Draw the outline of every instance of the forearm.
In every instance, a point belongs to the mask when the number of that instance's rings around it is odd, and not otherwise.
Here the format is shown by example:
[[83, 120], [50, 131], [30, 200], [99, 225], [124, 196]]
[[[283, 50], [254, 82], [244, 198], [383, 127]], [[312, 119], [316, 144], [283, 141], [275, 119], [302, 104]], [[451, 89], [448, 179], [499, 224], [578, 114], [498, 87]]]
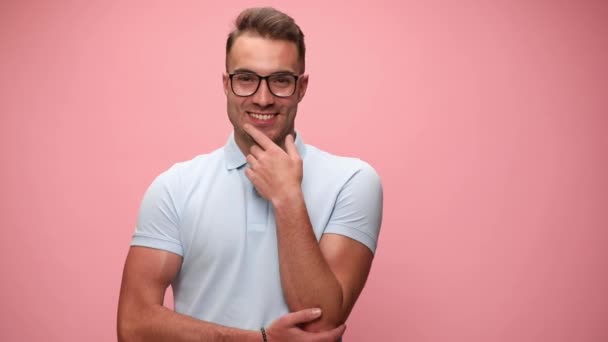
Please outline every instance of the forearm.
[[343, 323], [344, 317], [342, 290], [340, 284], [327, 263], [320, 249], [312, 228], [302, 193], [298, 191], [273, 201], [276, 222], [281, 281], [287, 303], [291, 311], [297, 311], [305, 308], [318, 307], [324, 310], [320, 319], [306, 326], [306, 330], [315, 331], [333, 328]]
[[258, 342], [262, 341], [261, 333], [257, 331], [250, 331], [227, 327], [195, 319], [191, 317], [177, 313], [160, 305], [149, 305], [134, 309], [119, 309], [118, 326], [118, 342], [158, 342], [162, 341], [183, 342], [220, 341], [224, 342], [237, 341]]

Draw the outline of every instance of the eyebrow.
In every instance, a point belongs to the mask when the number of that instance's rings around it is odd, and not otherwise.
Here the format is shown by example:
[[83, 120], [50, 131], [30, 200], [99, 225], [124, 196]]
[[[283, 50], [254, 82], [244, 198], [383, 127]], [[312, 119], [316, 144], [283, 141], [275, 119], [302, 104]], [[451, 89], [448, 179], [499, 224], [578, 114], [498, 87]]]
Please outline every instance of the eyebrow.
[[[258, 75], [258, 74], [254, 71], [249, 69], [243, 68], [238, 68], [233, 71], [233, 73], [250, 73]], [[268, 75], [282, 75], [280, 74], [297, 75], [293, 72], [288, 70], [280, 70], [282, 71], [277, 71], [270, 74]], [[261, 75], [259, 75], [259, 76], [263, 76]]]

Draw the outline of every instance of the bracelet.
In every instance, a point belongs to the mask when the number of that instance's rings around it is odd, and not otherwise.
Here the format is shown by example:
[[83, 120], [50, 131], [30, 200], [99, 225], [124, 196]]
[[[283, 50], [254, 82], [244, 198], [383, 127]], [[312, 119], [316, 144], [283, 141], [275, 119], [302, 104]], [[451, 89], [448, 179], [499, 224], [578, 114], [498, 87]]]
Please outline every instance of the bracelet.
[[262, 334], [263, 340], [263, 342], [268, 342], [266, 334], [265, 329], [263, 326], [260, 330]]

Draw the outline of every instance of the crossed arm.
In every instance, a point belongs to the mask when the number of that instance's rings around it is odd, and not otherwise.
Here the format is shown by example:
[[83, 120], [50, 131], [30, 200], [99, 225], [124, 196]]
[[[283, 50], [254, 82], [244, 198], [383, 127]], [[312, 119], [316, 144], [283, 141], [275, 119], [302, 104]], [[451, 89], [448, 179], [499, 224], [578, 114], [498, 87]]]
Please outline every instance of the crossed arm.
[[301, 187], [303, 172], [302, 160], [296, 149], [293, 136], [288, 135], [283, 149], [254, 127], [246, 124], [244, 129], [259, 145], [251, 147], [251, 153], [246, 157], [249, 164], [246, 174], [261, 195], [272, 203], [275, 213], [279, 254], [281, 282], [286, 300], [291, 312], [312, 307], [320, 307], [323, 311], [321, 318], [304, 326], [308, 331], [321, 331], [334, 328], [345, 322], [365, 284], [372, 262], [373, 254], [366, 246], [359, 242], [344, 236], [335, 234], [324, 234], [319, 242], [316, 240], [306, 207]]
[[[118, 338], [119, 342], [192, 341], [262, 341], [260, 332], [231, 328], [195, 319], [168, 309], [162, 305], [165, 291], [179, 270], [182, 259], [179, 255], [164, 251], [143, 247], [131, 247], [125, 266], [120, 296], [118, 314]], [[359, 278], [349, 275], [348, 268], [335, 258], [336, 262], [328, 263], [321, 260], [309, 263], [300, 261], [288, 275], [282, 279], [291, 311], [296, 312], [282, 317], [271, 325], [267, 330], [269, 341], [334, 341], [343, 334], [345, 326], [340, 325], [346, 318], [363, 284], [357, 280], [366, 277], [360, 272]], [[344, 247], [350, 243], [337, 235], [325, 235], [323, 239], [327, 245], [340, 244]], [[332, 247], [324, 249], [335, 256], [340, 256], [339, 248]], [[333, 287], [324, 285], [326, 281], [323, 277], [327, 277], [335, 283]], [[321, 317], [310, 309], [313, 307], [322, 309]], [[297, 273], [301, 267], [314, 271]], [[316, 278], [316, 274], [320, 269], [322, 277]], [[342, 263], [354, 264], [354, 261], [342, 261]], [[337, 270], [337, 276], [333, 275], [331, 270]], [[344, 285], [337, 280], [343, 279]], [[299, 258], [299, 253], [292, 258]], [[282, 271], [288, 267], [281, 266]]]
[[[335, 234], [324, 234], [319, 243], [315, 238], [301, 191], [302, 162], [297, 153], [291, 135], [287, 138], [285, 152], [255, 128], [250, 134], [260, 145], [253, 148], [248, 158], [251, 168], [247, 170], [247, 175], [256, 187], [259, 193], [271, 202], [275, 210], [282, 288], [291, 313], [279, 318], [267, 328], [268, 341], [334, 341], [342, 335], [345, 329], [343, 325], [364, 285], [371, 266], [373, 255], [365, 245], [344, 236]], [[182, 260], [181, 256], [169, 252], [143, 247], [131, 247], [125, 265], [118, 309], [118, 341], [262, 341], [260, 332], [230, 328], [179, 314], [162, 306], [165, 290], [178, 274]], [[316, 313], [310, 308], [320, 308], [322, 312]]]
[[118, 311], [118, 340], [122, 342], [151, 341], [244, 341], [259, 341], [259, 336], [255, 332], [229, 328], [198, 320], [185, 315], [179, 314], [163, 306], [165, 290], [178, 273], [182, 262], [182, 257], [176, 254], [160, 250], [143, 247], [131, 247], [124, 268]]

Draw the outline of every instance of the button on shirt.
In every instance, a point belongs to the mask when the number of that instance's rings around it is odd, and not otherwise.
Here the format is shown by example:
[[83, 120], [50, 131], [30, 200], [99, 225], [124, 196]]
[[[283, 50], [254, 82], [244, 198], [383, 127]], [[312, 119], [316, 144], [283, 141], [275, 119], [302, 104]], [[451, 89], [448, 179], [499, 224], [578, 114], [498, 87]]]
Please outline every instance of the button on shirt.
[[[172, 252], [183, 257], [181, 270], [172, 284], [176, 311], [205, 321], [238, 328], [255, 330], [270, 323], [288, 312], [280, 281], [276, 228], [272, 205], [258, 194], [244, 172], [248, 165], [232, 134], [224, 147], [185, 162], [177, 163], [154, 180], [144, 195], [131, 245], [148, 247]], [[294, 142], [303, 161], [303, 174], [302, 189], [308, 213], [317, 241], [326, 233], [340, 234], [360, 242], [375, 252], [382, 217], [382, 189], [379, 177], [372, 167], [359, 159], [335, 156], [304, 143], [298, 133]]]

